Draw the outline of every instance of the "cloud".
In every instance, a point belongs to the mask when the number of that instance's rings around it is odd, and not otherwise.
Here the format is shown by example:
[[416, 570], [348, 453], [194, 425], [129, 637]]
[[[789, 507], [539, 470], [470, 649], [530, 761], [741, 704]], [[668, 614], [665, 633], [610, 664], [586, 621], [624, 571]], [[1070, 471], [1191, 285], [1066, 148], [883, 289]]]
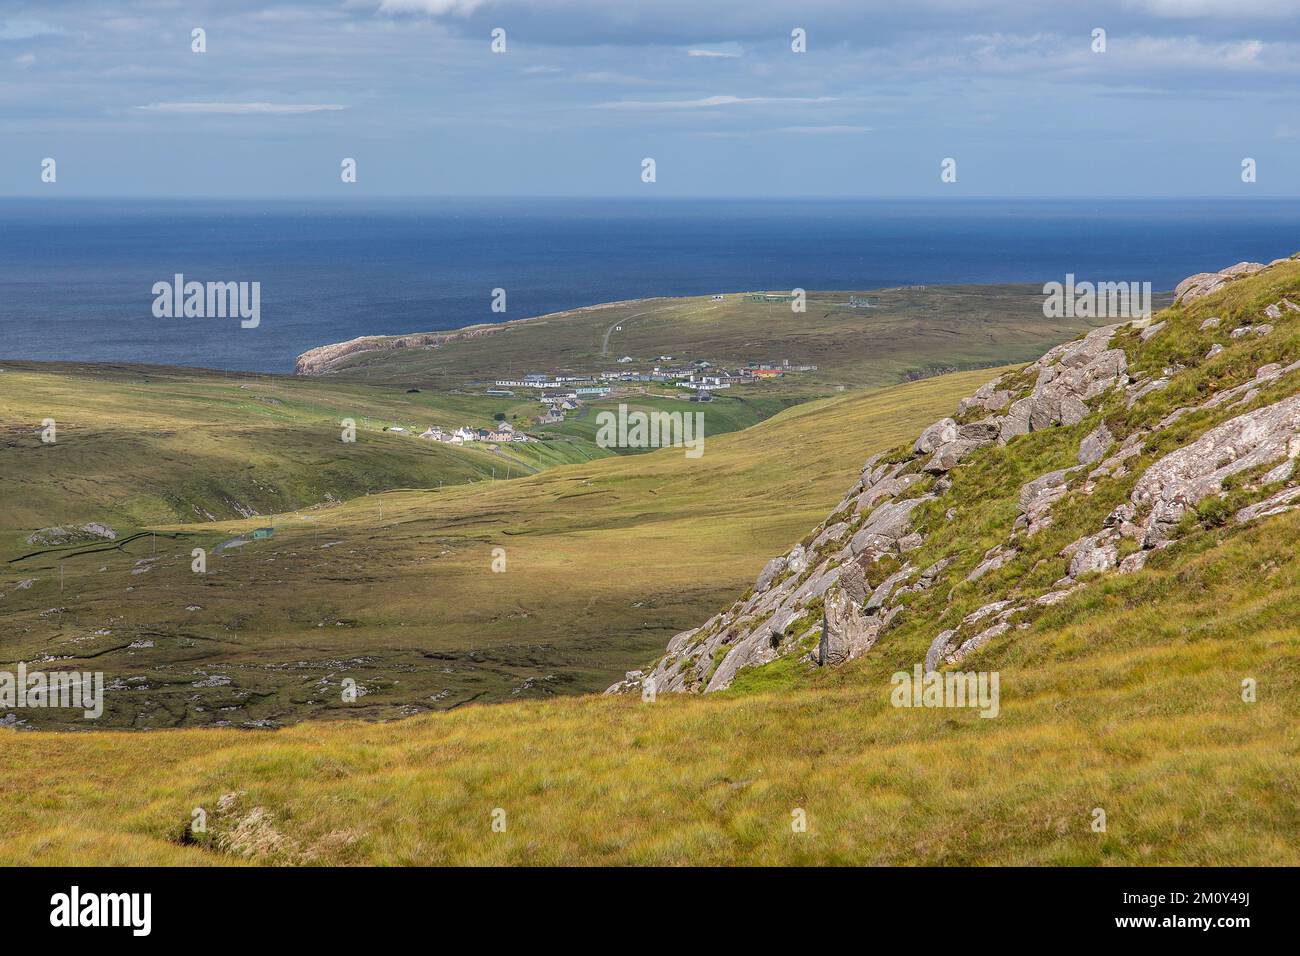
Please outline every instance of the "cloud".
[[29, 52], [20, 55], [14, 59], [14, 63], [19, 66], [25, 68], [34, 64], [36, 60], [35, 55]]
[[790, 126], [778, 128], [769, 131], [775, 133], [815, 134], [822, 135], [860, 134], [872, 131], [872, 127], [848, 125], [826, 125], [824, 126]]
[[859, 135], [874, 131], [871, 127], [851, 125], [827, 125], [817, 126], [806, 125], [778, 127], [760, 130], [722, 131], [705, 131], [697, 135], [713, 138], [751, 138], [757, 136], [780, 135]]
[[1130, 0], [1128, 6], [1154, 17], [1190, 19], [1240, 19], [1245, 18], [1268, 19], [1300, 16], [1300, 0]]
[[215, 114], [236, 115], [259, 114], [297, 114], [346, 110], [348, 106], [336, 104], [278, 104], [263, 102], [237, 103], [221, 102], [159, 102], [137, 107], [138, 110], [161, 113], [180, 114]]
[[716, 95], [697, 99], [683, 100], [641, 101], [631, 100], [616, 101], [597, 104], [595, 108], [604, 109], [649, 110], [682, 110], [715, 108], [728, 106], [806, 104], [839, 101], [839, 97], [830, 96], [812, 97], [738, 97], [730, 95]]
[[738, 52], [733, 52], [724, 50], [706, 49], [701, 48], [688, 50], [688, 56], [693, 57], [716, 58], [738, 58], [742, 55]]
[[424, 13], [434, 16], [454, 15], [464, 17], [472, 14], [482, 7], [487, 6], [487, 0], [382, 0], [378, 7], [380, 13]]
[[42, 36], [63, 34], [63, 30], [40, 21], [27, 19], [10, 19], [0, 23], [0, 40], [23, 40]]

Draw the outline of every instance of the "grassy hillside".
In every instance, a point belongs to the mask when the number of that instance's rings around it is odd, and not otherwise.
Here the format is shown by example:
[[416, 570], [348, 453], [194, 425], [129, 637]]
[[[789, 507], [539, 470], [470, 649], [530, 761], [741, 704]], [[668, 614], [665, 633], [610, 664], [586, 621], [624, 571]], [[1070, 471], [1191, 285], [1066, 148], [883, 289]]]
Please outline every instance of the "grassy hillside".
[[[94, 550], [84, 542], [41, 549], [15, 538], [0, 556], [0, 609], [11, 634], [0, 657], [10, 661], [58, 657], [68, 667], [92, 661], [116, 683], [100, 725], [138, 727], [286, 721], [325, 716], [391, 717], [466, 703], [602, 689], [625, 670], [654, 655], [674, 632], [694, 624], [749, 585], [765, 554], [796, 539], [837, 500], [869, 451], [894, 444], [946, 409], [990, 374], [979, 371], [798, 406], [746, 431], [706, 438], [704, 455], [692, 461], [679, 448], [558, 468], [517, 480], [363, 496], [331, 507], [242, 521], [165, 525], [118, 548]], [[31, 710], [19, 716], [36, 726], [85, 726], [68, 712]], [[276, 536], [214, 553], [219, 545], [273, 520]], [[368, 692], [355, 703], [343, 704], [339, 684], [349, 676]], [[191, 549], [209, 551], [207, 574], [191, 573]], [[493, 573], [494, 548], [505, 548], [506, 572]], [[706, 432], [716, 413], [705, 407]]]
[[[662, 695], [652, 704], [635, 697], [582, 697], [471, 708], [389, 724], [315, 723], [273, 732], [218, 730], [58, 735], [0, 731], [0, 861], [7, 863], [188, 864], [254, 862], [424, 864], [469, 863], [558, 864], [594, 863], [1135, 864], [1295, 865], [1300, 862], [1300, 753], [1295, 732], [1300, 673], [1293, 623], [1300, 591], [1292, 547], [1300, 522], [1293, 513], [1260, 525], [1223, 547], [1190, 554], [1145, 574], [1116, 580], [1056, 619], [989, 650], [981, 664], [1004, 672], [1001, 717], [989, 721], [968, 710], [898, 710], [887, 702], [889, 660], [845, 668], [818, 686], [777, 694]], [[209, 810], [209, 832], [188, 844], [185, 832], [195, 806]], [[1261, 698], [1248, 706], [1238, 696], [1243, 673], [1260, 679]], [[807, 833], [790, 830], [794, 808], [807, 811]], [[1092, 810], [1107, 813], [1106, 833], [1091, 831]], [[493, 809], [506, 810], [506, 832], [491, 831]]]
[[[1250, 468], [1186, 509], [1170, 540], [1131, 573], [1072, 571], [1071, 543], [1102, 528], [1149, 468], [1220, 426], [1300, 393], [1300, 312], [1272, 307], [1300, 299], [1300, 264], [1284, 264], [1112, 337], [1134, 382], [1093, 395], [1081, 418], [978, 447], [942, 477], [928, 473], [898, 495], [928, 498], [914, 510], [921, 541], [905, 555], [918, 568], [951, 558], [931, 587], [901, 596], [902, 614], [869, 652], [840, 668], [816, 668], [800, 653], [743, 672], [731, 689], [705, 695], [562, 696], [420, 714], [399, 722], [314, 721], [275, 731], [190, 727], [151, 734], [0, 732], [0, 863], [722, 864], [726, 863], [1300, 865], [1300, 644], [1293, 625], [1300, 606], [1299, 509], [1239, 522], [1238, 509], [1297, 484]], [[969, 373], [797, 407], [745, 431], [710, 440], [698, 462], [672, 450], [560, 468], [508, 483], [373, 495], [278, 524], [276, 537], [222, 554], [201, 583], [185, 570], [188, 551], [160, 537], [158, 562], [139, 551], [68, 578], [59, 598], [55, 562], [42, 557], [38, 583], [17, 592], [7, 564], [0, 602], [20, 657], [49, 654], [131, 676], [108, 701], [118, 725], [278, 719], [278, 713], [376, 717], [463, 702], [485, 688], [499, 696], [545, 696], [548, 673], [587, 687], [616, 664], [608, 635], [628, 635], [616, 653], [655, 656], [669, 632], [698, 625], [748, 586], [764, 561], [823, 524], [872, 451], [921, 472], [910, 439], [994, 373]], [[1000, 712], [891, 707], [891, 675], [921, 661], [937, 632], [1002, 599], [1022, 608], [1012, 627], [970, 652], [960, 667], [1001, 674]], [[1076, 463], [1081, 441], [1102, 423], [1135, 453], [1103, 473], [1073, 472], [1047, 523], [1030, 535], [1020, 522], [1020, 488], [1033, 478]], [[1008, 562], [972, 580], [969, 573], [996, 544], [1015, 550]], [[339, 703], [338, 682], [351, 675], [371, 692], [352, 705]], [[1016, 396], [1034, 388], [1034, 374], [1011, 371], [1001, 381]], [[436, 642], [461, 635], [474, 650], [441, 650]], [[491, 572], [492, 547], [506, 548], [508, 570]], [[208, 813], [205, 833], [188, 829], [195, 807]], [[258, 522], [229, 522], [208, 530], [228, 535]], [[1069, 589], [1051, 604], [1032, 601], [1047, 588]], [[1118, 538], [1119, 557], [1139, 553], [1132, 536]], [[821, 619], [814, 601], [800, 627]]]
[[[585, 442], [516, 444], [495, 454], [478, 447], [453, 448], [382, 430], [392, 424], [422, 431], [431, 424], [489, 427], [500, 403], [483, 397], [416, 392], [358, 384], [160, 367], [7, 362], [0, 363], [0, 479], [6, 491], [0, 534], [41, 528], [94, 521], [125, 529], [162, 521], [201, 521], [309, 507], [389, 488], [438, 486], [521, 472], [610, 454]], [[344, 417], [356, 421], [357, 441], [348, 445], [340, 440]], [[56, 443], [42, 443], [40, 431], [46, 418], [56, 422]]]
[[[701, 359], [724, 365], [757, 360], [819, 365], [817, 372], [799, 373], [781, 381], [734, 389], [737, 393], [792, 401], [829, 394], [839, 387], [882, 386], [944, 370], [977, 368], [1029, 360], [1088, 326], [1084, 319], [1044, 319], [1041, 286], [941, 286], [854, 292], [810, 292], [804, 313], [794, 313], [788, 303], [751, 301], [736, 292], [717, 302], [710, 297], [659, 298], [604, 305], [490, 327], [478, 336], [454, 339], [438, 346], [362, 352], [346, 357], [329, 373], [334, 377], [377, 383], [445, 389], [499, 377], [518, 377], [530, 372], [591, 373], [610, 368], [649, 369], [662, 354], [679, 361]], [[866, 298], [872, 308], [850, 306], [852, 296]], [[628, 366], [616, 364], [624, 354], [636, 360]]]

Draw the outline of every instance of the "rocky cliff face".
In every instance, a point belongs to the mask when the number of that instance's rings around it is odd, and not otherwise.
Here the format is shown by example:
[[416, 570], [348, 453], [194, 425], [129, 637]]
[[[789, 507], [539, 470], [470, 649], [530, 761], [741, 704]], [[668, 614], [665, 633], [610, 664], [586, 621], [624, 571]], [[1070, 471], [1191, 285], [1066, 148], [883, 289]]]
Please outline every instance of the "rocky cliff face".
[[766, 564], [748, 595], [697, 628], [674, 636], [664, 656], [647, 672], [631, 671], [608, 692], [660, 691], [709, 692], [729, 687], [740, 672], [786, 657], [806, 661], [808, 667], [834, 667], [870, 653], [906, 625], [911, 634], [927, 633], [926, 670], [959, 664], [990, 643], [1009, 640], [1046, 608], [1067, 600], [1107, 573], [1141, 573], [1149, 559], [1198, 529], [1245, 524], [1300, 506], [1295, 461], [1300, 452], [1300, 259], [1299, 255], [1268, 264], [1246, 263], [1189, 278], [1177, 287], [1175, 306], [1150, 319], [1101, 328], [983, 386], [947, 417], [926, 428], [911, 446], [872, 457], [835, 511], [799, 544]]

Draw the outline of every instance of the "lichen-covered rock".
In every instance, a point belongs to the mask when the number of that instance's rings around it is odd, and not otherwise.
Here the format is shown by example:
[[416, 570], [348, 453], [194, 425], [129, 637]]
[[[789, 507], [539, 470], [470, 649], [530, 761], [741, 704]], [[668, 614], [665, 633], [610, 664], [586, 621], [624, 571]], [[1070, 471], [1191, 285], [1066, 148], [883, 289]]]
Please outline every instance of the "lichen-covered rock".
[[758, 592], [767, 590], [775, 579], [786, 569], [786, 558], [783, 554], [770, 560], [763, 568], [755, 582], [754, 589]]
[[1294, 509], [1300, 501], [1300, 487], [1290, 487], [1264, 500], [1241, 509], [1235, 515], [1235, 521], [1244, 524], [1257, 519], [1268, 517]]
[[1183, 280], [1175, 287], [1175, 303], [1185, 305], [1216, 292], [1232, 280], [1258, 272], [1266, 267], [1260, 263], [1242, 262], [1216, 273], [1198, 273]]
[[1164, 321], [1162, 321], [1148, 326], [1142, 330], [1139, 337], [1142, 342], [1146, 342], [1160, 332], [1168, 324]]
[[943, 631], [933, 640], [926, 654], [924, 665], [924, 672], [928, 673], [937, 670], [938, 666], [948, 654], [958, 633], [957, 629], [948, 629]]
[[969, 574], [966, 579], [967, 582], [974, 582], [986, 574], [1003, 566], [1011, 561], [1016, 555], [1015, 550], [1008, 550], [1001, 545], [997, 545], [987, 551], [980, 562]]
[[1139, 477], [1130, 496], [1134, 506], [1146, 514], [1144, 547], [1152, 547], [1168, 539], [1173, 528], [1187, 511], [1208, 495], [1220, 492], [1224, 479], [1237, 472], [1286, 460], [1294, 460], [1300, 453], [1300, 394], [1229, 420], [1207, 432], [1195, 441], [1164, 456]]
[[1077, 459], [1081, 465], [1087, 465], [1099, 462], [1114, 443], [1114, 437], [1104, 422], [1081, 440]]
[[852, 554], [856, 556], [868, 550], [879, 553], [885, 553], [897, 550], [897, 541], [911, 531], [911, 512], [931, 496], [884, 503], [874, 510], [851, 539], [850, 548]]
[[1106, 571], [1116, 566], [1118, 562], [1117, 533], [1108, 529], [1093, 535], [1087, 536], [1071, 544], [1063, 552], [1071, 557], [1068, 572], [1068, 577], [1077, 578], [1082, 574]]
[[917, 454], [929, 454], [942, 445], [955, 441], [958, 437], [958, 426], [953, 418], [944, 418], [924, 429], [914, 444], [913, 451]]
[[822, 631], [816, 655], [817, 663], [823, 666], [838, 666], [861, 655], [873, 646], [879, 634], [878, 623], [868, 619], [844, 589], [832, 586], [825, 594]]
[[926, 464], [923, 469], [926, 473], [935, 474], [943, 474], [955, 467], [963, 458], [984, 443], [978, 440], [958, 439], [942, 445], [936, 449], [933, 456]]
[[840, 539], [849, 531], [849, 524], [841, 521], [829, 526], [816, 537], [811, 546], [811, 551], [820, 552], [827, 545]]

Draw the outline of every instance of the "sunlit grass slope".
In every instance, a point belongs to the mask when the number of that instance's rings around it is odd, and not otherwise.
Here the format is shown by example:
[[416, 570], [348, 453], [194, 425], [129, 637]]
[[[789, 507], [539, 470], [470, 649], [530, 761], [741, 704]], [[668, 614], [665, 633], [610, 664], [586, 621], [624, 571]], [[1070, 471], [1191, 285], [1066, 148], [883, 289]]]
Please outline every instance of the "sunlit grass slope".
[[[1187, 554], [1153, 572], [1106, 582], [1048, 627], [1036, 626], [986, 654], [981, 664], [1003, 673], [1001, 716], [985, 720], [972, 710], [897, 710], [888, 704], [887, 664], [855, 666], [790, 692], [641, 699], [582, 697], [471, 708], [387, 724], [313, 723], [273, 732], [221, 730], [57, 735], [0, 731], [0, 861], [7, 863], [193, 864], [242, 862], [426, 864], [455, 863], [567, 864], [848, 863], [883, 864], [1300, 864], [1300, 742], [1295, 734], [1300, 671], [1293, 625], [1300, 584], [1291, 552], [1300, 521], [1293, 513], [1261, 523], [1214, 551]], [[195, 807], [208, 812], [208, 833], [185, 836]], [[1259, 701], [1243, 703], [1239, 686], [1246, 675], [1258, 679]], [[807, 833], [792, 832], [795, 809], [807, 813]], [[1106, 832], [1091, 829], [1098, 807], [1106, 812]], [[505, 811], [505, 832], [491, 829], [496, 808]]]
[[[410, 392], [397, 388], [177, 368], [0, 362], [0, 478], [5, 492], [0, 532], [93, 522], [128, 527], [163, 521], [200, 521], [303, 507], [396, 487], [433, 487], [506, 474], [607, 454], [589, 443], [579, 449], [566, 443], [513, 445], [496, 455], [480, 447], [456, 448], [414, 438], [409, 430], [429, 427], [490, 426], [499, 402], [479, 396]], [[343, 443], [341, 421], [354, 420], [359, 440]], [[41, 441], [42, 422], [54, 420], [54, 443]], [[393, 424], [409, 429], [405, 435], [382, 431]]]
[[[273, 519], [165, 526], [116, 550], [87, 551], [84, 543], [0, 564], [0, 610], [8, 628], [0, 662], [58, 657], [63, 668], [92, 663], [117, 685], [100, 726], [150, 727], [292, 721], [312, 717], [392, 717], [467, 703], [597, 690], [658, 654], [671, 634], [698, 623], [749, 586], [768, 555], [794, 543], [833, 506], [856, 476], [867, 453], [900, 443], [993, 374], [976, 371], [797, 406], [745, 431], [707, 439], [702, 457], [688, 460], [680, 448], [556, 468], [523, 479], [370, 495], [322, 509], [277, 516], [274, 537], [217, 552], [217, 546]], [[86, 728], [70, 711], [32, 711], [20, 715], [34, 725]], [[339, 685], [350, 677], [367, 691], [356, 703], [343, 703]], [[191, 550], [209, 551], [207, 574], [191, 573]], [[3, 557], [18, 558], [36, 548], [15, 543]], [[492, 571], [496, 548], [504, 548], [505, 572]]]

